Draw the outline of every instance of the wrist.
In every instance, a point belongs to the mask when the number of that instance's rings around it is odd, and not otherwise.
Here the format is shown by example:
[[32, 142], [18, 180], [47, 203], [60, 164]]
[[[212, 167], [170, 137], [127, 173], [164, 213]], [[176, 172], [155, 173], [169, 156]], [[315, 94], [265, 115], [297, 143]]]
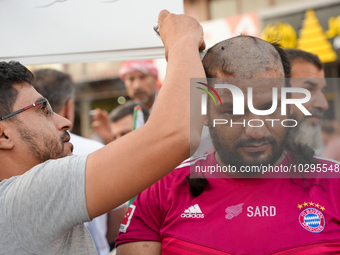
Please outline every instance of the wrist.
[[170, 57], [173, 55], [179, 55], [184, 56], [181, 54], [184, 54], [186, 56], [190, 54], [193, 54], [199, 56], [199, 42], [196, 37], [190, 35], [186, 35], [188, 36], [183, 37], [175, 43], [168, 47], [168, 56]]

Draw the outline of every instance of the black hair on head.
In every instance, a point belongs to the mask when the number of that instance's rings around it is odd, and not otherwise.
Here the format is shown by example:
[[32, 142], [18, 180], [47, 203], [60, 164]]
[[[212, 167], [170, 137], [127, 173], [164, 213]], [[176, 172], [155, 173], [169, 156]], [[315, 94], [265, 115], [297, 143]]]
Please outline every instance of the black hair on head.
[[[7, 62], [0, 62], [0, 116], [6, 115], [12, 112], [13, 106], [16, 101], [18, 96], [18, 92], [14, 85], [19, 84], [23, 85], [25, 82], [28, 86], [32, 84], [34, 76], [26, 67], [15, 61]], [[14, 116], [10, 118], [9, 117], [8, 121], [16, 120], [16, 116]]]
[[144, 104], [131, 100], [122, 105], [119, 106], [110, 112], [109, 117], [110, 124], [116, 122], [126, 116], [132, 114], [133, 116], [135, 106], [139, 105], [142, 109], [142, 110], [144, 117], [144, 119], [145, 123], [148, 119], [149, 115], [149, 111]]
[[287, 54], [289, 59], [292, 63], [296, 61], [307, 62], [313, 64], [319, 71], [323, 70], [323, 64], [318, 56], [314, 54], [300, 50], [296, 49], [286, 49], [285, 51]]

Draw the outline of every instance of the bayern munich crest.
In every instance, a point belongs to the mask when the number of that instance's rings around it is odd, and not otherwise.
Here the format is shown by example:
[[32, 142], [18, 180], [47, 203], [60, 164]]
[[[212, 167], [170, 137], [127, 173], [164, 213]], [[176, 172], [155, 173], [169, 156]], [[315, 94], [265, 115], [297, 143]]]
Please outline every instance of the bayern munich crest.
[[322, 212], [314, 208], [307, 208], [301, 212], [299, 216], [299, 221], [302, 227], [307, 230], [314, 233], [319, 233], [323, 231], [325, 227], [325, 218]]

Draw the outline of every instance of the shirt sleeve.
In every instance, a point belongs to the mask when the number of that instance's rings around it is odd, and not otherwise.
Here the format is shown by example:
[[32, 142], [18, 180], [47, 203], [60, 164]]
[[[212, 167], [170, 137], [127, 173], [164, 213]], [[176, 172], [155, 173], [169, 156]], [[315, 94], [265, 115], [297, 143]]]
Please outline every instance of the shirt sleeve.
[[130, 206], [127, 211], [124, 218], [119, 230], [119, 234], [116, 240], [116, 246], [125, 243], [129, 242], [144, 241], [156, 241], [161, 242], [160, 230], [162, 221], [164, 217], [164, 210], [161, 202], [159, 196], [158, 182], [147, 189], [137, 196], [135, 200]]
[[[71, 156], [62, 159], [54, 160], [50, 160], [33, 168], [21, 176], [16, 177], [14, 181], [7, 187], [3, 198], [4, 214], [9, 221], [12, 233], [22, 244], [25, 248], [38, 254], [50, 254], [57, 249], [55, 240], [70, 231], [73, 227], [90, 219], [87, 211], [85, 195], [85, 168], [87, 156]], [[41, 249], [43, 246], [47, 253]]]

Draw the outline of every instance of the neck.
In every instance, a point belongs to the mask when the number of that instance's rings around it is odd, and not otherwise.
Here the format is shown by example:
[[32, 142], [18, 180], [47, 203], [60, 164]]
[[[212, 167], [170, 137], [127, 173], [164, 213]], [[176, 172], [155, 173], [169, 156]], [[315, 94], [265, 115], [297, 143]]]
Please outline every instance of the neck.
[[3, 157], [4, 153], [2, 153], [0, 163], [1, 168], [0, 169], [0, 181], [11, 178], [11, 177], [21, 175], [23, 174], [38, 164], [37, 162], [34, 162], [27, 157], [23, 157], [17, 156], [13, 157], [13, 155], [8, 155], [4, 156]]

